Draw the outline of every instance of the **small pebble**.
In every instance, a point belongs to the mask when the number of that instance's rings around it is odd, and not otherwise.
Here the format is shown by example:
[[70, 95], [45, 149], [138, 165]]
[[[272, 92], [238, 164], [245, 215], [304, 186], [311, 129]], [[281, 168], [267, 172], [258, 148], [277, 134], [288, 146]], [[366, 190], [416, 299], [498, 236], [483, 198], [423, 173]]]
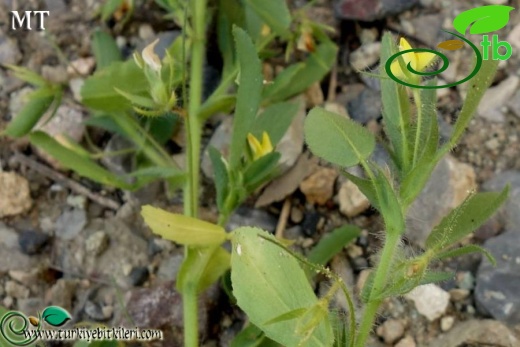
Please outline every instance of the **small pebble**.
[[450, 296], [452, 301], [457, 302], [463, 301], [464, 300], [469, 297], [470, 293], [470, 291], [465, 289], [453, 289], [449, 291]]
[[410, 335], [407, 336], [399, 341], [395, 346], [396, 347], [416, 347], [416, 345], [415, 341], [412, 336], [408, 336]]
[[132, 285], [136, 286], [140, 286], [146, 282], [149, 276], [149, 272], [147, 267], [143, 266], [137, 266], [132, 269], [129, 275], [130, 281]]
[[385, 343], [392, 344], [400, 339], [404, 334], [404, 330], [405, 328], [403, 324], [400, 320], [393, 319], [389, 319], [382, 324], [382, 325], [377, 328], [377, 334], [384, 339]]
[[48, 243], [49, 239], [48, 235], [44, 233], [31, 230], [23, 230], [19, 235], [18, 240], [20, 248], [22, 252], [28, 255], [34, 255], [40, 253], [44, 246]]
[[455, 320], [453, 316], [446, 316], [441, 319], [441, 324], [440, 324], [442, 332], [446, 332], [452, 328], [454, 324]]

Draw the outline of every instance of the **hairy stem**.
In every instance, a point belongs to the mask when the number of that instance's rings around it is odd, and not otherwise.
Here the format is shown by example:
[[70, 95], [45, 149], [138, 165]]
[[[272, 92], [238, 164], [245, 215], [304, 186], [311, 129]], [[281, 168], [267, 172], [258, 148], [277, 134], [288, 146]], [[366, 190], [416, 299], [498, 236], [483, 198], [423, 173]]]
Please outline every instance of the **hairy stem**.
[[366, 347], [366, 341], [372, 329], [378, 309], [382, 301], [380, 298], [377, 298], [382, 292], [386, 283], [388, 275], [400, 238], [400, 234], [394, 231], [385, 233], [387, 234], [381, 257], [378, 265], [376, 269], [373, 285], [370, 294], [369, 301], [365, 309], [361, 323], [358, 332], [355, 345], [357, 347]]
[[413, 166], [415, 166], [415, 164], [419, 158], [418, 159], [422, 130], [422, 121], [423, 117], [421, 97], [420, 94], [420, 90], [416, 88], [413, 89], [414, 100], [417, 110], [417, 124], [415, 140], [414, 145], [413, 162]]

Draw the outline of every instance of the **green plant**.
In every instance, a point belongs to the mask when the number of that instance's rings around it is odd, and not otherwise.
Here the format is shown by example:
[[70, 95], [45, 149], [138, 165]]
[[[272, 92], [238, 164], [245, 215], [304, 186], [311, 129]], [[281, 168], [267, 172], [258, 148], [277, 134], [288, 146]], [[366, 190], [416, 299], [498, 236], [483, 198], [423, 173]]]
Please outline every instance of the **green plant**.
[[[32, 96], [28, 116], [21, 114], [4, 134], [11, 136], [28, 136], [31, 143], [57, 159], [61, 165], [97, 182], [127, 190], [135, 190], [157, 179], [166, 179], [171, 190], [184, 186], [184, 214], [194, 219], [198, 214], [200, 145], [202, 126], [209, 117], [219, 111], [229, 112], [234, 109], [233, 129], [229, 157], [212, 148], [208, 151], [214, 168], [219, 214], [219, 225], [223, 226], [232, 212], [251, 194], [276, 174], [277, 164], [280, 154], [274, 150], [299, 108], [298, 102], [288, 100], [304, 91], [312, 84], [323, 79], [336, 59], [337, 47], [326, 35], [327, 28], [308, 20], [303, 8], [291, 15], [286, 3], [277, 0], [219, 1], [216, 11], [207, 11], [207, 1], [160, 0], [156, 2], [169, 12], [167, 16], [183, 29], [183, 35], [177, 38], [166, 51], [162, 61], [154, 52], [154, 42], [133, 58], [124, 62], [113, 38], [101, 30], [93, 35], [92, 45], [97, 64], [97, 72], [86, 80], [81, 90], [81, 101], [91, 112], [86, 124], [121, 136], [133, 145], [123, 154], [133, 153], [135, 157], [135, 171], [125, 175], [111, 173], [96, 161], [103, 156], [123, 153], [104, 153], [87, 140], [86, 148], [70, 140], [55, 139], [34, 127], [54, 100], [57, 107], [62, 86], [54, 86], [28, 70], [15, 68], [21, 78], [42, 87], [43, 91]], [[198, 346], [197, 309], [197, 295], [214, 282], [230, 267], [230, 253], [220, 246], [224, 239], [207, 242], [202, 231], [210, 226], [175, 216], [164, 233], [153, 221], [169, 220], [158, 211], [144, 208], [144, 215], [154, 231], [186, 246], [186, 258], [179, 272], [176, 288], [183, 294], [185, 334], [185, 346]], [[216, 21], [219, 45], [224, 64], [220, 83], [207, 99], [202, 98], [204, 61], [206, 56], [207, 26], [212, 20]], [[183, 122], [186, 133], [186, 172], [180, 170], [163, 146], [179, 122]], [[272, 81], [264, 83], [260, 61], [284, 51], [287, 61], [296, 60]], [[101, 16], [105, 21], [124, 7], [129, 10], [120, 26], [129, 19], [134, 8], [134, 1], [109, 0], [101, 10]], [[166, 230], [174, 225], [182, 227], [183, 223], [194, 230], [190, 237], [178, 239], [170, 237]], [[302, 37], [308, 42], [306, 57], [300, 63], [292, 56]]]

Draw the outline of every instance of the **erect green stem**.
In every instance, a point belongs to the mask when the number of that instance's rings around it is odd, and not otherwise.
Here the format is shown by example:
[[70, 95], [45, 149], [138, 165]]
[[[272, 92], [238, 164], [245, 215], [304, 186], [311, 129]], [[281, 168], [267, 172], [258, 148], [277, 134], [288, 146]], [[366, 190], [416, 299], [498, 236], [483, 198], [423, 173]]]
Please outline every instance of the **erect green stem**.
[[[185, 185], [184, 194], [184, 215], [196, 218], [198, 214], [198, 206], [200, 155], [201, 125], [198, 117], [198, 113], [201, 106], [202, 97], [203, 67], [205, 55], [205, 33], [206, 11], [206, 0], [195, 0], [187, 3], [187, 6], [192, 6], [191, 17], [192, 15], [192, 38], [189, 102], [185, 123], [187, 135], [187, 143], [186, 166], [188, 173], [187, 181]], [[198, 347], [198, 326], [197, 291], [198, 283], [193, 283], [193, 281], [188, 281], [184, 284], [183, 291], [184, 347]], [[195, 251], [185, 248], [185, 257], [187, 257], [189, 252]]]
[[372, 329], [378, 309], [382, 301], [380, 298], [374, 299], [374, 298], [381, 294], [385, 286], [394, 255], [400, 239], [400, 233], [394, 230], [392, 231], [387, 231], [385, 243], [380, 260], [376, 269], [373, 285], [370, 293], [368, 305], [366, 305], [362, 320], [359, 327], [355, 345], [357, 347], [366, 347], [366, 341]]
[[198, 119], [198, 112], [201, 105], [202, 97], [203, 67], [205, 52], [205, 22], [206, 0], [196, 0], [192, 2], [192, 26], [193, 30], [191, 59], [190, 82], [188, 113], [186, 117], [186, 127], [188, 140], [186, 157], [187, 163], [188, 177], [184, 193], [184, 212], [186, 216], [197, 217], [198, 211], [199, 170], [201, 129], [201, 125]]
[[415, 140], [414, 145], [413, 162], [413, 166], [415, 166], [415, 164], [419, 158], [418, 159], [422, 130], [422, 121], [423, 115], [421, 98], [420, 94], [420, 90], [416, 88], [413, 88], [414, 101], [416, 106], [417, 112], [417, 126]]

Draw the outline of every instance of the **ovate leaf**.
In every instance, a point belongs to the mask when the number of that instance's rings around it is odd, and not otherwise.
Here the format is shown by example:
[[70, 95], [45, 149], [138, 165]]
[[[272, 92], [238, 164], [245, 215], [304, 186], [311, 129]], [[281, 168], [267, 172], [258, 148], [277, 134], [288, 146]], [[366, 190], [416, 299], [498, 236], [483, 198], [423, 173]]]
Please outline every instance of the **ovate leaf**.
[[304, 130], [306, 141], [312, 152], [316, 155], [334, 164], [344, 167], [352, 166], [369, 157], [375, 147], [375, 138], [368, 130], [356, 122], [345, 117], [328, 111], [322, 108], [316, 107], [310, 111], [305, 121]]
[[178, 214], [171, 213], [161, 209], [147, 205], [142, 207], [141, 214], [146, 224], [151, 228], [154, 233], [159, 235], [166, 239], [185, 245], [196, 246], [213, 246], [222, 244], [226, 238], [226, 233], [224, 229], [217, 225], [194, 218]]
[[[302, 323], [299, 319], [287, 320], [272, 324], [265, 324], [273, 319], [289, 312], [303, 308], [309, 309], [318, 304], [318, 299], [315, 295], [308, 281], [305, 273], [295, 259], [275, 244], [264, 239], [260, 235], [276, 242], [276, 239], [260, 229], [245, 227], [234, 230], [232, 238], [232, 275], [233, 292], [239, 305], [247, 314], [251, 322], [260, 328], [268, 337], [285, 346], [299, 346], [304, 337], [294, 333], [300, 329]], [[323, 347], [332, 345], [333, 336], [328, 315], [323, 317], [306, 342], [300, 346], [312, 347]]]
[[506, 26], [509, 21], [509, 12], [514, 9], [513, 7], [501, 5], [488, 5], [474, 8], [460, 13], [453, 21], [453, 25], [456, 30], [464, 36], [469, 26], [471, 26], [470, 30], [470, 34], [484, 34], [499, 30]]
[[509, 186], [507, 186], [500, 192], [493, 192], [477, 193], [470, 196], [460, 205], [449, 213], [433, 230], [426, 241], [426, 248], [441, 250], [457, 242], [476, 229], [495, 213], [506, 200], [509, 193]]
[[245, 171], [244, 176], [244, 186], [248, 192], [252, 192], [256, 190], [262, 184], [272, 176], [276, 168], [281, 155], [277, 152], [271, 152], [254, 161], [249, 165]]

